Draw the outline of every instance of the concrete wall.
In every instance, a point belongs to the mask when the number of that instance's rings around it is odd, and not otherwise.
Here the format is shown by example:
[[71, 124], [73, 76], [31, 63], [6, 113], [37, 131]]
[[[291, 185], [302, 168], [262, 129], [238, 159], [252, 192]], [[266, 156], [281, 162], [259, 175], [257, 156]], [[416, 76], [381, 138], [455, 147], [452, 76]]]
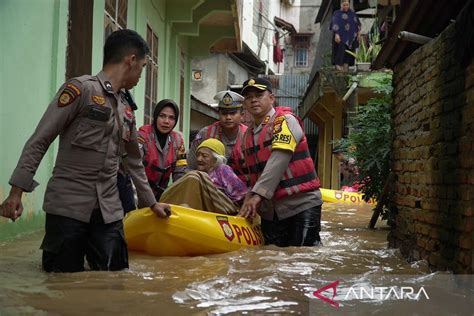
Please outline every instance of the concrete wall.
[[[191, 64], [191, 69], [195, 69], [202, 70], [202, 80], [198, 81], [192, 80], [191, 85], [192, 94], [202, 101], [208, 104], [218, 103], [213, 98], [216, 93], [226, 89], [229, 84], [241, 84], [248, 79], [248, 74], [246, 70], [225, 54], [214, 54], [209, 57], [194, 57]], [[230, 82], [229, 71], [234, 75], [235, 80], [234, 82]]]
[[474, 64], [471, 60], [470, 67], [461, 67], [455, 57], [454, 27], [450, 26], [440, 36], [418, 49], [394, 70], [394, 105], [393, 120], [394, 124], [393, 163], [392, 168], [398, 177], [395, 187], [395, 200], [398, 210], [395, 220], [396, 225], [389, 235], [390, 246], [399, 247], [404, 255], [411, 259], [424, 259], [437, 269], [449, 269], [457, 273], [473, 273], [472, 267], [474, 179]]
[[[264, 35], [263, 28], [260, 28], [261, 32], [261, 40], [253, 29], [254, 2], [260, 2], [268, 8], [268, 18], [273, 21], [273, 17], [279, 14], [280, 0], [243, 0], [242, 23], [242, 40], [255, 54], [261, 61], [268, 61], [268, 66], [271, 71], [277, 72], [277, 64], [273, 63], [273, 44], [272, 40], [274, 32], [268, 29]], [[273, 28], [265, 19], [262, 19], [262, 27]]]
[[204, 127], [213, 123], [217, 120], [201, 113], [197, 111], [192, 110], [191, 112], [192, 120], [190, 126], [190, 130], [193, 131], [198, 131]]
[[329, 28], [331, 20], [332, 15], [331, 10], [326, 17], [321, 23], [318, 23], [320, 32], [319, 31], [319, 36], [315, 53], [314, 62], [312, 70], [312, 74], [320, 70], [321, 68], [331, 66], [332, 39], [333, 35]]
[[[2, 203], [10, 189], [8, 180], [15, 167], [25, 142], [32, 133], [49, 102], [65, 79], [68, 12], [68, 0], [2, 0], [0, 6], [0, 42], [4, 44], [0, 51], [0, 149], [0, 162], [0, 199]], [[183, 133], [188, 142], [190, 114], [190, 59], [188, 43], [189, 38], [172, 31], [172, 20], [166, 13], [172, 11], [174, 20], [185, 20], [189, 18], [192, 8], [179, 3], [169, 2], [165, 0], [128, 0], [127, 27], [135, 30], [146, 38], [146, 24], [149, 23], [159, 38], [159, 52], [158, 99], [171, 98], [179, 102], [181, 65], [184, 64], [184, 110], [180, 117], [183, 121]], [[25, 209], [24, 214], [18, 222], [13, 224], [6, 219], [0, 217], [0, 239], [10, 237], [18, 233], [41, 227], [43, 222], [42, 201], [47, 182], [51, 175], [55, 157], [56, 143], [53, 143], [43, 159], [34, 178], [41, 184], [33, 193], [24, 195], [23, 202]], [[104, 41], [104, 16], [105, 0], [95, 0], [93, 16], [92, 74], [97, 73], [102, 67], [102, 53]], [[138, 127], [143, 123], [143, 109], [145, 89], [145, 71], [141, 81], [132, 91], [139, 108], [136, 115]], [[181, 64], [181, 51], [184, 55], [184, 62]]]
[[295, 67], [294, 49], [291, 37], [286, 35], [285, 40], [284, 74], [309, 74], [315, 61], [320, 32], [320, 24], [313, 24], [321, 4], [321, 0], [300, 0], [295, 2], [292, 6], [288, 6], [286, 10], [281, 13], [285, 15], [284, 19], [293, 24], [299, 33], [313, 33], [309, 46], [308, 61], [308, 67]]
[[[0, 5], [0, 42], [2, 43], [0, 63], [0, 146], [0, 199], [2, 203], [10, 189], [8, 181], [20, 155], [26, 141], [33, 132], [39, 120], [51, 99], [65, 79], [65, 60], [68, 1], [55, 1], [3, 0]], [[52, 171], [57, 143], [53, 143], [46, 154], [35, 176], [36, 180], [41, 184], [33, 193], [27, 194], [23, 197], [24, 215], [16, 224], [9, 224], [7, 219], [0, 217], [0, 238], [10, 236], [18, 232], [27, 230], [32, 227], [39, 227], [43, 219], [41, 208], [45, 187]]]

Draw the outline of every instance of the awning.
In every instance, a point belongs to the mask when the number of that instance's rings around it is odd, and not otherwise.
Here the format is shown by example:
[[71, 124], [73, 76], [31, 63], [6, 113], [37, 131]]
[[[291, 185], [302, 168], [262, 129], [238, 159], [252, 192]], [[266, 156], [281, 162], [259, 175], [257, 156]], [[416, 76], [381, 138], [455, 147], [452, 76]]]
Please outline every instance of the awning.
[[275, 16], [274, 19], [274, 21], [275, 25], [282, 29], [287, 31], [291, 34], [293, 35], [297, 33], [297, 31], [293, 25], [289, 22], [288, 22], [281, 18]]

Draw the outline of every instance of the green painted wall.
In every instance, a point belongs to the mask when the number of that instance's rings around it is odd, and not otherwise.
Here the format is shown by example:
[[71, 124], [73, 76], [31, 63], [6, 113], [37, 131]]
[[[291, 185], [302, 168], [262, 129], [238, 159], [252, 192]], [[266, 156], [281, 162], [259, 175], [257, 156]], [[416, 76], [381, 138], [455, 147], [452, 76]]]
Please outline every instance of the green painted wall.
[[[0, 60], [1, 75], [0, 80], [0, 162], [0, 201], [4, 200], [10, 188], [8, 181], [21, 153], [22, 148], [38, 122], [49, 102], [65, 79], [68, 7], [68, 0], [0, 0], [0, 41], [2, 45]], [[159, 61], [158, 100], [169, 98], [179, 102], [180, 86], [181, 50], [185, 55], [184, 68], [185, 83], [184, 88], [185, 107], [181, 116], [186, 145], [188, 141], [190, 112], [190, 67], [189, 38], [173, 32], [173, 22], [189, 22], [192, 18], [192, 8], [203, 2], [202, 0], [128, 0], [128, 27], [146, 37], [146, 24], [150, 24], [159, 38]], [[54, 164], [56, 144], [52, 144], [51, 148], [45, 156], [34, 178], [41, 184], [34, 192], [24, 196], [25, 213], [17, 223], [12, 223], [0, 217], [0, 240], [11, 237], [21, 232], [40, 228], [44, 220], [44, 216], [41, 210], [44, 192]], [[105, 0], [94, 0], [92, 74], [99, 72], [102, 67], [102, 52], [104, 41], [104, 14]], [[132, 90], [139, 108], [137, 115], [137, 126], [143, 125], [143, 110], [145, 87], [145, 73], [143, 73], [141, 82]]]
[[[0, 149], [0, 159], [1, 163], [0, 174], [0, 198], [2, 202], [10, 190], [8, 181], [27, 139], [31, 135], [50, 100], [64, 80], [65, 72], [66, 30], [67, 16], [67, 1], [54, 0], [1, 0], [0, 5], [0, 42], [2, 43], [0, 65], [1, 72], [0, 79]], [[33, 193], [24, 195], [23, 202], [25, 209], [24, 214], [18, 223], [13, 224], [4, 218], [0, 218], [0, 239], [7, 238], [26, 230], [40, 227], [43, 221], [43, 214], [41, 210], [42, 201], [46, 184], [51, 174], [54, 161], [55, 143], [46, 154], [34, 178], [41, 184]]]

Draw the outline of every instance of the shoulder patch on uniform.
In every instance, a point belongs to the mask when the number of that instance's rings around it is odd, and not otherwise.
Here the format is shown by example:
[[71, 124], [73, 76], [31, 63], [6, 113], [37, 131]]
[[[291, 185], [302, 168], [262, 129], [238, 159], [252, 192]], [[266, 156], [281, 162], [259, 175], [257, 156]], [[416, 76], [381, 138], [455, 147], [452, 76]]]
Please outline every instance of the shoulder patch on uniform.
[[186, 152], [184, 144], [181, 144], [181, 145], [177, 150], [178, 155], [184, 155]]
[[274, 120], [273, 133], [280, 133], [282, 130], [282, 124], [284, 120], [285, 122], [285, 117], [283, 116], [279, 116]]
[[104, 105], [105, 103], [105, 98], [103, 96], [93, 95], [92, 98], [92, 100], [95, 104], [100, 105]]
[[81, 94], [81, 90], [75, 85], [72, 83], [67, 83], [60, 95], [58, 99], [58, 107], [62, 107], [66, 106], [70, 104]]
[[278, 119], [278, 125], [274, 125], [274, 130], [277, 129], [280, 131], [273, 133], [272, 142], [272, 150], [277, 149], [286, 150], [294, 152], [297, 145], [296, 141], [288, 125], [285, 117], [282, 116], [275, 119], [275, 123]]
[[82, 94], [81, 93], [80, 89], [75, 85], [72, 83], [68, 83], [66, 87], [67, 88], [71, 89], [72, 90], [78, 95]]
[[270, 118], [270, 116], [266, 116], [263, 121], [262, 124], [267, 124], [269, 122]]

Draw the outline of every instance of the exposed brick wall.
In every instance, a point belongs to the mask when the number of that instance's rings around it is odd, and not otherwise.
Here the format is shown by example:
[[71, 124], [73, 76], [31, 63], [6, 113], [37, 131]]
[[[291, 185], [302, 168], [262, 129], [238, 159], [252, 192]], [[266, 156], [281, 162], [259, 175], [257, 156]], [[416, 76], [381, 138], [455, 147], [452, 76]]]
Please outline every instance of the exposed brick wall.
[[400, 248], [404, 255], [413, 260], [425, 259], [436, 269], [448, 269], [458, 273], [473, 273], [473, 258], [474, 150], [474, 61], [467, 67], [461, 67], [455, 56], [454, 27], [450, 26], [434, 40], [421, 47], [394, 69], [394, 104], [393, 121], [394, 125], [393, 160], [392, 168], [398, 177], [395, 187], [395, 201], [398, 211], [395, 220], [395, 226], [389, 234], [389, 241], [391, 246]]

